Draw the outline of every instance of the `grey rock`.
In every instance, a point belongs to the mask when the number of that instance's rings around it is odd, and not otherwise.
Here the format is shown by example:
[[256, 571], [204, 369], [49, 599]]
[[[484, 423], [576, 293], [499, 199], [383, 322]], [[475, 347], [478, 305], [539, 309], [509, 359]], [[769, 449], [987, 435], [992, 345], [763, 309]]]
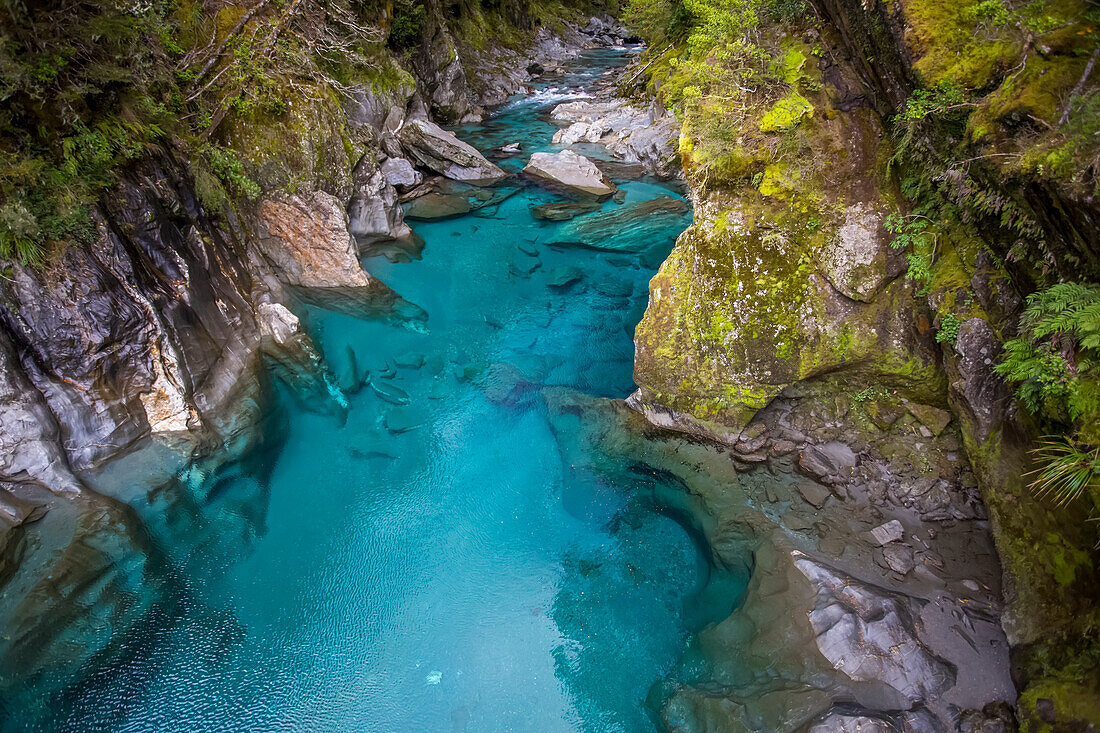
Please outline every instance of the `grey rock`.
[[832, 495], [829, 489], [819, 484], [804, 482], [798, 485], [799, 492], [806, 501], [815, 507], [819, 509], [823, 507], [828, 498]]
[[599, 203], [593, 202], [555, 202], [531, 207], [531, 213], [537, 219], [552, 221], [568, 221], [580, 215], [598, 211], [601, 207]]
[[901, 539], [904, 535], [904, 528], [898, 520], [892, 520], [872, 529], [870, 534], [874, 542], [880, 546], [884, 546], [890, 543]]
[[506, 178], [507, 174], [485, 158], [476, 149], [459, 139], [452, 133], [425, 119], [415, 119], [405, 123], [398, 135], [408, 154], [421, 165], [450, 179], [481, 184], [489, 184]]
[[890, 246], [882, 221], [884, 216], [866, 203], [858, 203], [846, 208], [844, 223], [817, 254], [818, 263], [824, 274], [838, 291], [851, 299], [870, 303], [884, 287], [904, 271], [904, 261]]
[[856, 455], [848, 445], [837, 441], [809, 446], [800, 452], [798, 466], [806, 475], [819, 480], [845, 477], [856, 465]]
[[884, 559], [887, 566], [892, 570], [902, 575], [908, 574], [915, 566], [915, 557], [913, 548], [903, 544], [889, 544], [883, 548]]
[[408, 190], [420, 184], [423, 180], [423, 175], [413, 167], [412, 163], [402, 157], [389, 157], [381, 163], [381, 171], [388, 183], [399, 190]]
[[534, 153], [524, 169], [525, 173], [539, 180], [560, 186], [580, 193], [598, 197], [606, 197], [614, 193], [616, 188], [591, 160], [570, 150], [564, 150], [557, 154], [545, 153]]
[[356, 239], [359, 246], [368, 246], [379, 242], [409, 239], [412, 235], [412, 231], [404, 221], [396, 190], [383, 171], [376, 171], [369, 175], [362, 171], [357, 171], [357, 178], [365, 178], [358, 185], [348, 207], [348, 230]]
[[870, 717], [866, 715], [848, 715], [832, 713], [812, 725], [808, 728], [807, 733], [893, 733], [894, 729], [887, 720]]
[[414, 200], [406, 209], [405, 216], [410, 219], [419, 220], [436, 220], [452, 218], [465, 215], [471, 211], [472, 207], [468, 199], [464, 196], [430, 193]]

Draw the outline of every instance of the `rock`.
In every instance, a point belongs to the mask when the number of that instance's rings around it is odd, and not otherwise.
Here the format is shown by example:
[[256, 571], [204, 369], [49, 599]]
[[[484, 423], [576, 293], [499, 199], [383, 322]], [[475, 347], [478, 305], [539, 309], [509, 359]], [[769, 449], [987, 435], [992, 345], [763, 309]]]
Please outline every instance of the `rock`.
[[420, 352], [405, 352], [395, 357], [394, 362], [397, 367], [408, 368], [418, 369], [425, 364], [426, 356]]
[[919, 404], [911, 402], [906, 402], [905, 407], [915, 418], [928, 428], [932, 435], [939, 436], [950, 422], [952, 418], [951, 412], [931, 406]]
[[562, 288], [580, 280], [584, 277], [584, 271], [577, 267], [573, 266], [565, 266], [551, 269], [548, 274], [548, 278], [547, 282], [551, 287]]
[[428, 417], [416, 405], [407, 407], [395, 407], [386, 412], [384, 420], [388, 431], [395, 433], [404, 433], [421, 427]]
[[562, 186], [569, 190], [598, 197], [611, 196], [617, 189], [591, 160], [570, 150], [564, 150], [557, 154], [545, 153], [534, 153], [523, 172], [539, 180]]
[[412, 239], [413, 235], [411, 229], [405, 223], [396, 190], [388, 181], [382, 170], [368, 176], [361, 172], [357, 173], [357, 178], [365, 178], [357, 187], [348, 207], [349, 222], [348, 229], [355, 238], [360, 247], [367, 247], [380, 242]]
[[912, 547], [902, 544], [889, 544], [884, 547], [883, 552], [885, 563], [892, 570], [904, 576], [910, 572], [915, 566], [915, 555]]
[[403, 145], [410, 156], [420, 164], [450, 179], [481, 184], [489, 184], [506, 178], [507, 174], [489, 161], [470, 145], [458, 139], [455, 135], [424, 119], [416, 119], [408, 122], [401, 128], [398, 134]]
[[820, 509], [825, 503], [828, 498], [832, 495], [829, 489], [819, 484], [802, 482], [798, 486], [799, 492], [805, 500], [816, 508]]
[[288, 284], [303, 287], [364, 287], [372, 284], [372, 279], [360, 266], [356, 245], [349, 232], [347, 219], [343, 207], [335, 197], [322, 191], [306, 195], [283, 195], [262, 201], [257, 210], [257, 242], [260, 250], [271, 263], [282, 281]]
[[556, 233], [550, 243], [555, 244], [576, 244], [601, 250], [631, 252], [649, 251], [654, 243], [675, 237], [688, 223], [689, 206], [685, 201], [673, 198], [659, 198], [624, 205], [605, 212], [593, 213], [573, 219]]
[[506, 144], [500, 148], [502, 152], [509, 153], [516, 153], [520, 152], [521, 148], [520, 143], [516, 142], [514, 143]]
[[602, 206], [597, 202], [555, 202], [531, 207], [531, 214], [537, 219], [552, 221], [568, 221], [580, 215], [598, 211]]
[[800, 453], [798, 466], [805, 474], [815, 479], [826, 479], [835, 480], [845, 473], [849, 473], [856, 464], [856, 456], [848, 445], [834, 441], [827, 443], [809, 446]]
[[808, 728], [807, 733], [892, 733], [895, 729], [887, 720], [869, 717], [865, 715], [847, 715], [832, 713], [822, 719]]
[[438, 220], [463, 216], [471, 211], [472, 207], [468, 199], [462, 196], [434, 193], [430, 193], [414, 200], [406, 209], [405, 216], [410, 219], [419, 220]]
[[897, 520], [892, 520], [872, 529], [870, 533], [872, 539], [878, 546], [883, 546], [901, 539], [904, 535], [904, 529], [901, 523]]
[[526, 67], [527, 72], [533, 76], [541, 75], [546, 71], [545, 67], [541, 64], [537, 62], [533, 62]]
[[892, 427], [905, 412], [904, 407], [895, 403], [877, 399], [867, 403], [864, 408], [869, 419], [881, 430], [885, 431]]
[[575, 122], [565, 129], [557, 131], [552, 138], [553, 144], [569, 146], [579, 142], [598, 143], [611, 129], [610, 124], [598, 122]]
[[370, 383], [371, 388], [379, 397], [385, 401], [395, 405], [404, 405], [410, 403], [410, 397], [404, 390], [389, 382], [376, 379], [372, 379]]
[[391, 157], [383, 161], [381, 165], [381, 171], [388, 183], [397, 189], [403, 191], [408, 190], [420, 184], [423, 180], [423, 175], [413, 167], [411, 163], [405, 158], [395, 158]]
[[919, 639], [908, 611], [887, 593], [829, 568], [795, 551], [795, 566], [804, 574], [816, 591], [816, 605], [808, 616], [816, 634], [816, 646], [835, 668], [854, 681], [883, 683], [896, 690], [901, 701], [915, 702], [936, 697], [954, 684], [954, 671], [930, 653]]
[[843, 223], [817, 255], [818, 264], [832, 285], [847, 297], [864, 302], [871, 302], [884, 287], [904, 271], [904, 262], [891, 247], [879, 212], [866, 203], [859, 203], [848, 207], [845, 211]]

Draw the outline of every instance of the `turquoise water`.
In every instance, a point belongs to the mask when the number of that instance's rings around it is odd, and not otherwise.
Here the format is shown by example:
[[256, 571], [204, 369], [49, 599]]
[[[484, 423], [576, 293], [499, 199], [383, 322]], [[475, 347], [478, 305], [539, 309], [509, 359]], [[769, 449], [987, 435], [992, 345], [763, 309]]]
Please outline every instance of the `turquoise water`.
[[[113, 640], [113, 652], [96, 658], [56, 697], [10, 725], [10, 729], [124, 731], [306, 730], [318, 731], [643, 731], [656, 729], [644, 701], [651, 687], [673, 668], [692, 629], [691, 609], [708, 577], [707, 563], [692, 537], [672, 516], [652, 508], [630, 480], [571, 469], [543, 398], [546, 388], [566, 387], [597, 396], [624, 397], [632, 390], [632, 332], [646, 304], [648, 280], [690, 218], [659, 223], [627, 252], [550, 245], [560, 225], [535, 221], [528, 208], [562, 197], [526, 185], [501, 202], [459, 219], [415, 225], [426, 244], [421, 259], [370, 257], [365, 267], [428, 315], [423, 322], [360, 319], [308, 305], [299, 311], [343, 391], [330, 402], [303, 399], [276, 384], [268, 438], [243, 460], [209, 473], [196, 466], [158, 494], [135, 491], [132, 501], [170, 567], [146, 621]], [[534, 150], [552, 150], [546, 105], [585, 87], [629, 58], [621, 51], [592, 51], [532, 97], [514, 100], [484, 124], [461, 128], [458, 134], [483, 150], [519, 141], [524, 153], [500, 163], [516, 171]], [[619, 181], [627, 203], [680, 195], [675, 186], [645, 180]]]

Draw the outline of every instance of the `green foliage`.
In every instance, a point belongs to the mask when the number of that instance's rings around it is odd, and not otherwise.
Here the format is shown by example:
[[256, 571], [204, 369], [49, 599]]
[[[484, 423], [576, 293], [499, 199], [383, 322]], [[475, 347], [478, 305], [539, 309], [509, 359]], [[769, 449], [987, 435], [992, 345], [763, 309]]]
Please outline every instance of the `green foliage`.
[[899, 117], [900, 121], [913, 121], [920, 120], [934, 113], [941, 113], [961, 106], [966, 103], [964, 90], [953, 80], [948, 79], [940, 82], [931, 87], [914, 90], [912, 95], [907, 101], [905, 107]]
[[424, 7], [416, 0], [398, 0], [394, 5], [394, 12], [386, 45], [395, 50], [405, 50], [418, 45], [425, 13]]
[[1042, 498], [1051, 499], [1060, 506], [1075, 501], [1087, 494], [1095, 500], [1100, 499], [1100, 447], [1087, 447], [1060, 436], [1050, 436], [1032, 453], [1040, 463], [1040, 468], [1030, 474], [1035, 476], [1032, 486], [1033, 491]]
[[886, 229], [894, 235], [891, 244], [892, 248], [909, 250], [905, 254], [908, 264], [907, 278], [918, 287], [917, 296], [928, 296], [934, 276], [933, 269], [935, 253], [935, 238], [930, 219], [922, 215], [902, 216], [896, 213], [888, 216], [884, 223]]
[[940, 315], [940, 324], [935, 337], [937, 343], [943, 343], [954, 344], [958, 336], [959, 329], [963, 321], [951, 311]]
[[1089, 442], [1099, 442], [1097, 420], [1100, 416], [1098, 397], [1100, 381], [1100, 286], [1071, 283], [1061, 283], [1031, 295], [1021, 322], [1021, 335], [1005, 343], [1005, 355], [996, 370], [1016, 386], [1018, 398], [1034, 413], [1064, 425], [1080, 424]]

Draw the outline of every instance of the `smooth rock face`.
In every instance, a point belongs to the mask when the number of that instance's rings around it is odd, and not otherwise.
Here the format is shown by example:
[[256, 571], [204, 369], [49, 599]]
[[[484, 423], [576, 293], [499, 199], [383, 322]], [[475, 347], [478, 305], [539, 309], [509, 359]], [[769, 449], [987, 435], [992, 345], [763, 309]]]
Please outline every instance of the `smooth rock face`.
[[[245, 249], [216, 227], [206, 216], [177, 165], [171, 160], [149, 161], [127, 177], [98, 213], [99, 238], [88, 246], [67, 248], [54, 267], [32, 270], [14, 264], [11, 277], [0, 280], [0, 331], [6, 332], [12, 376], [5, 384], [9, 404], [25, 415], [35, 414], [35, 429], [19, 417], [0, 439], [18, 457], [6, 469], [63, 491], [74, 487], [66, 467], [79, 471], [94, 466], [153, 432], [165, 436], [216, 427], [218, 416], [255, 375], [259, 334], [249, 298], [257, 284], [247, 266]], [[43, 447], [55, 436], [59, 449]]]
[[580, 193], [600, 197], [606, 197], [615, 193], [616, 188], [591, 160], [570, 150], [565, 150], [557, 154], [545, 153], [534, 153], [523, 171], [537, 179], [561, 186]]
[[568, 221], [580, 215], [594, 212], [600, 210], [600, 204], [592, 202], [556, 202], [532, 207], [531, 212], [535, 218], [551, 221]]
[[358, 187], [348, 206], [349, 225], [348, 230], [358, 241], [361, 246], [367, 246], [380, 242], [408, 239], [412, 236], [412, 231], [404, 221], [396, 190], [383, 169], [370, 175], [364, 183]]
[[278, 271], [280, 279], [287, 284], [302, 287], [365, 287], [373, 282], [359, 264], [356, 243], [349, 232], [347, 218], [339, 201], [323, 191], [303, 196], [286, 195], [260, 202], [257, 215], [257, 242], [260, 250]]
[[891, 281], [904, 271], [904, 260], [891, 248], [882, 221], [884, 216], [867, 204], [859, 203], [848, 207], [845, 211], [843, 224], [839, 227], [836, 233], [817, 254], [823, 272], [833, 286], [844, 295], [857, 301], [870, 302]]
[[507, 174], [471, 146], [460, 140], [452, 133], [425, 119], [414, 119], [405, 123], [398, 133], [400, 140], [410, 156], [423, 166], [450, 179], [475, 183], [489, 184], [506, 178]]

